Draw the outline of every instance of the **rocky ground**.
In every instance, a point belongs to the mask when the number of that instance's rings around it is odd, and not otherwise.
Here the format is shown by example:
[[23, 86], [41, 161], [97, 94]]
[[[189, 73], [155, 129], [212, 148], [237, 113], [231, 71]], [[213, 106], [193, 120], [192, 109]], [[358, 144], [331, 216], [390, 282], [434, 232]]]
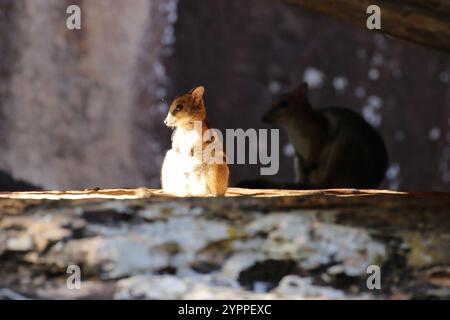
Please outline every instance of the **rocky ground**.
[[[159, 190], [141, 189], [125, 190], [91, 190], [68, 192], [46, 192], [0, 193], [0, 299], [30, 298], [35, 299], [270, 299], [381, 299], [450, 298], [450, 195], [439, 193], [409, 193], [363, 190], [286, 191], [231, 189], [226, 198], [170, 198]], [[379, 266], [381, 273], [381, 290], [367, 289], [369, 265]], [[81, 289], [70, 289], [72, 270], [74, 264], [81, 270]]]

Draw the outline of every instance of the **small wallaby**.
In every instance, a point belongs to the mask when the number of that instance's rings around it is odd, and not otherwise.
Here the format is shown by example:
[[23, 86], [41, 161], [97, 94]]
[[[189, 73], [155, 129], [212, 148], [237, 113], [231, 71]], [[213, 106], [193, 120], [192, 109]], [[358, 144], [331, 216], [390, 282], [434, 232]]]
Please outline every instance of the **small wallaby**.
[[[376, 130], [370, 125], [357, 113], [345, 108], [332, 107], [315, 110], [310, 105], [307, 95], [308, 85], [304, 83], [296, 89], [283, 95], [269, 110], [263, 117], [262, 122], [284, 126], [287, 130], [288, 136], [295, 150], [294, 170], [296, 175], [294, 183], [278, 184], [281, 188], [295, 189], [314, 188], [376, 188], [383, 180], [387, 166], [387, 154], [383, 140]], [[242, 183], [238, 186], [258, 188], [265, 187], [277, 189], [277, 183], [259, 180], [251, 182]]]
[[167, 151], [161, 170], [161, 179], [162, 189], [166, 192], [178, 196], [220, 196], [225, 194], [228, 187], [229, 171], [226, 157], [220, 137], [209, 126], [206, 115], [206, 111], [203, 99], [204, 87], [200, 85], [187, 93], [177, 97], [170, 105], [168, 114], [164, 122], [168, 127], [175, 128], [172, 138], [172, 148]]

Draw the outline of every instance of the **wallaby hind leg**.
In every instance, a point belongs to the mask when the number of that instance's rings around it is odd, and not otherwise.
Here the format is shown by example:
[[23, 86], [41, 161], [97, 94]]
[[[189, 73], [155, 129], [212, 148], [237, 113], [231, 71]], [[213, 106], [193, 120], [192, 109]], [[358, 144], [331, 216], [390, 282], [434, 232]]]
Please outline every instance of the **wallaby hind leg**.
[[225, 164], [216, 164], [214, 165], [210, 165], [207, 170], [207, 182], [211, 195], [216, 196], [221, 196], [225, 194], [227, 190], [228, 186], [229, 172], [228, 166]]

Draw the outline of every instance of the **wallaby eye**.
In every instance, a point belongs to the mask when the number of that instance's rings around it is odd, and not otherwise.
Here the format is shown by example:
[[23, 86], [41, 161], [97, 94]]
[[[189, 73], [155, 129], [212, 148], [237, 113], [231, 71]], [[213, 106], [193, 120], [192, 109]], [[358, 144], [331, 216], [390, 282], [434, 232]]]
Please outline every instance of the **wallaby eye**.
[[176, 112], [177, 110], [177, 112], [182, 110], [184, 107], [183, 105], [179, 104], [178, 104], [175, 109]]

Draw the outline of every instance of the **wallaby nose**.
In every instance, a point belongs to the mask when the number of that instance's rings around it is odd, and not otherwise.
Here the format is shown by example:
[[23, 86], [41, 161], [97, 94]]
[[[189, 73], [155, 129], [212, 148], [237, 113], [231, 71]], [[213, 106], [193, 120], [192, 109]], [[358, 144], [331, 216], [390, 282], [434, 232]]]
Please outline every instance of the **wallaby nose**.
[[165, 118], [164, 123], [167, 127], [169, 127], [173, 126], [174, 121], [173, 116], [172, 118], [170, 114]]

